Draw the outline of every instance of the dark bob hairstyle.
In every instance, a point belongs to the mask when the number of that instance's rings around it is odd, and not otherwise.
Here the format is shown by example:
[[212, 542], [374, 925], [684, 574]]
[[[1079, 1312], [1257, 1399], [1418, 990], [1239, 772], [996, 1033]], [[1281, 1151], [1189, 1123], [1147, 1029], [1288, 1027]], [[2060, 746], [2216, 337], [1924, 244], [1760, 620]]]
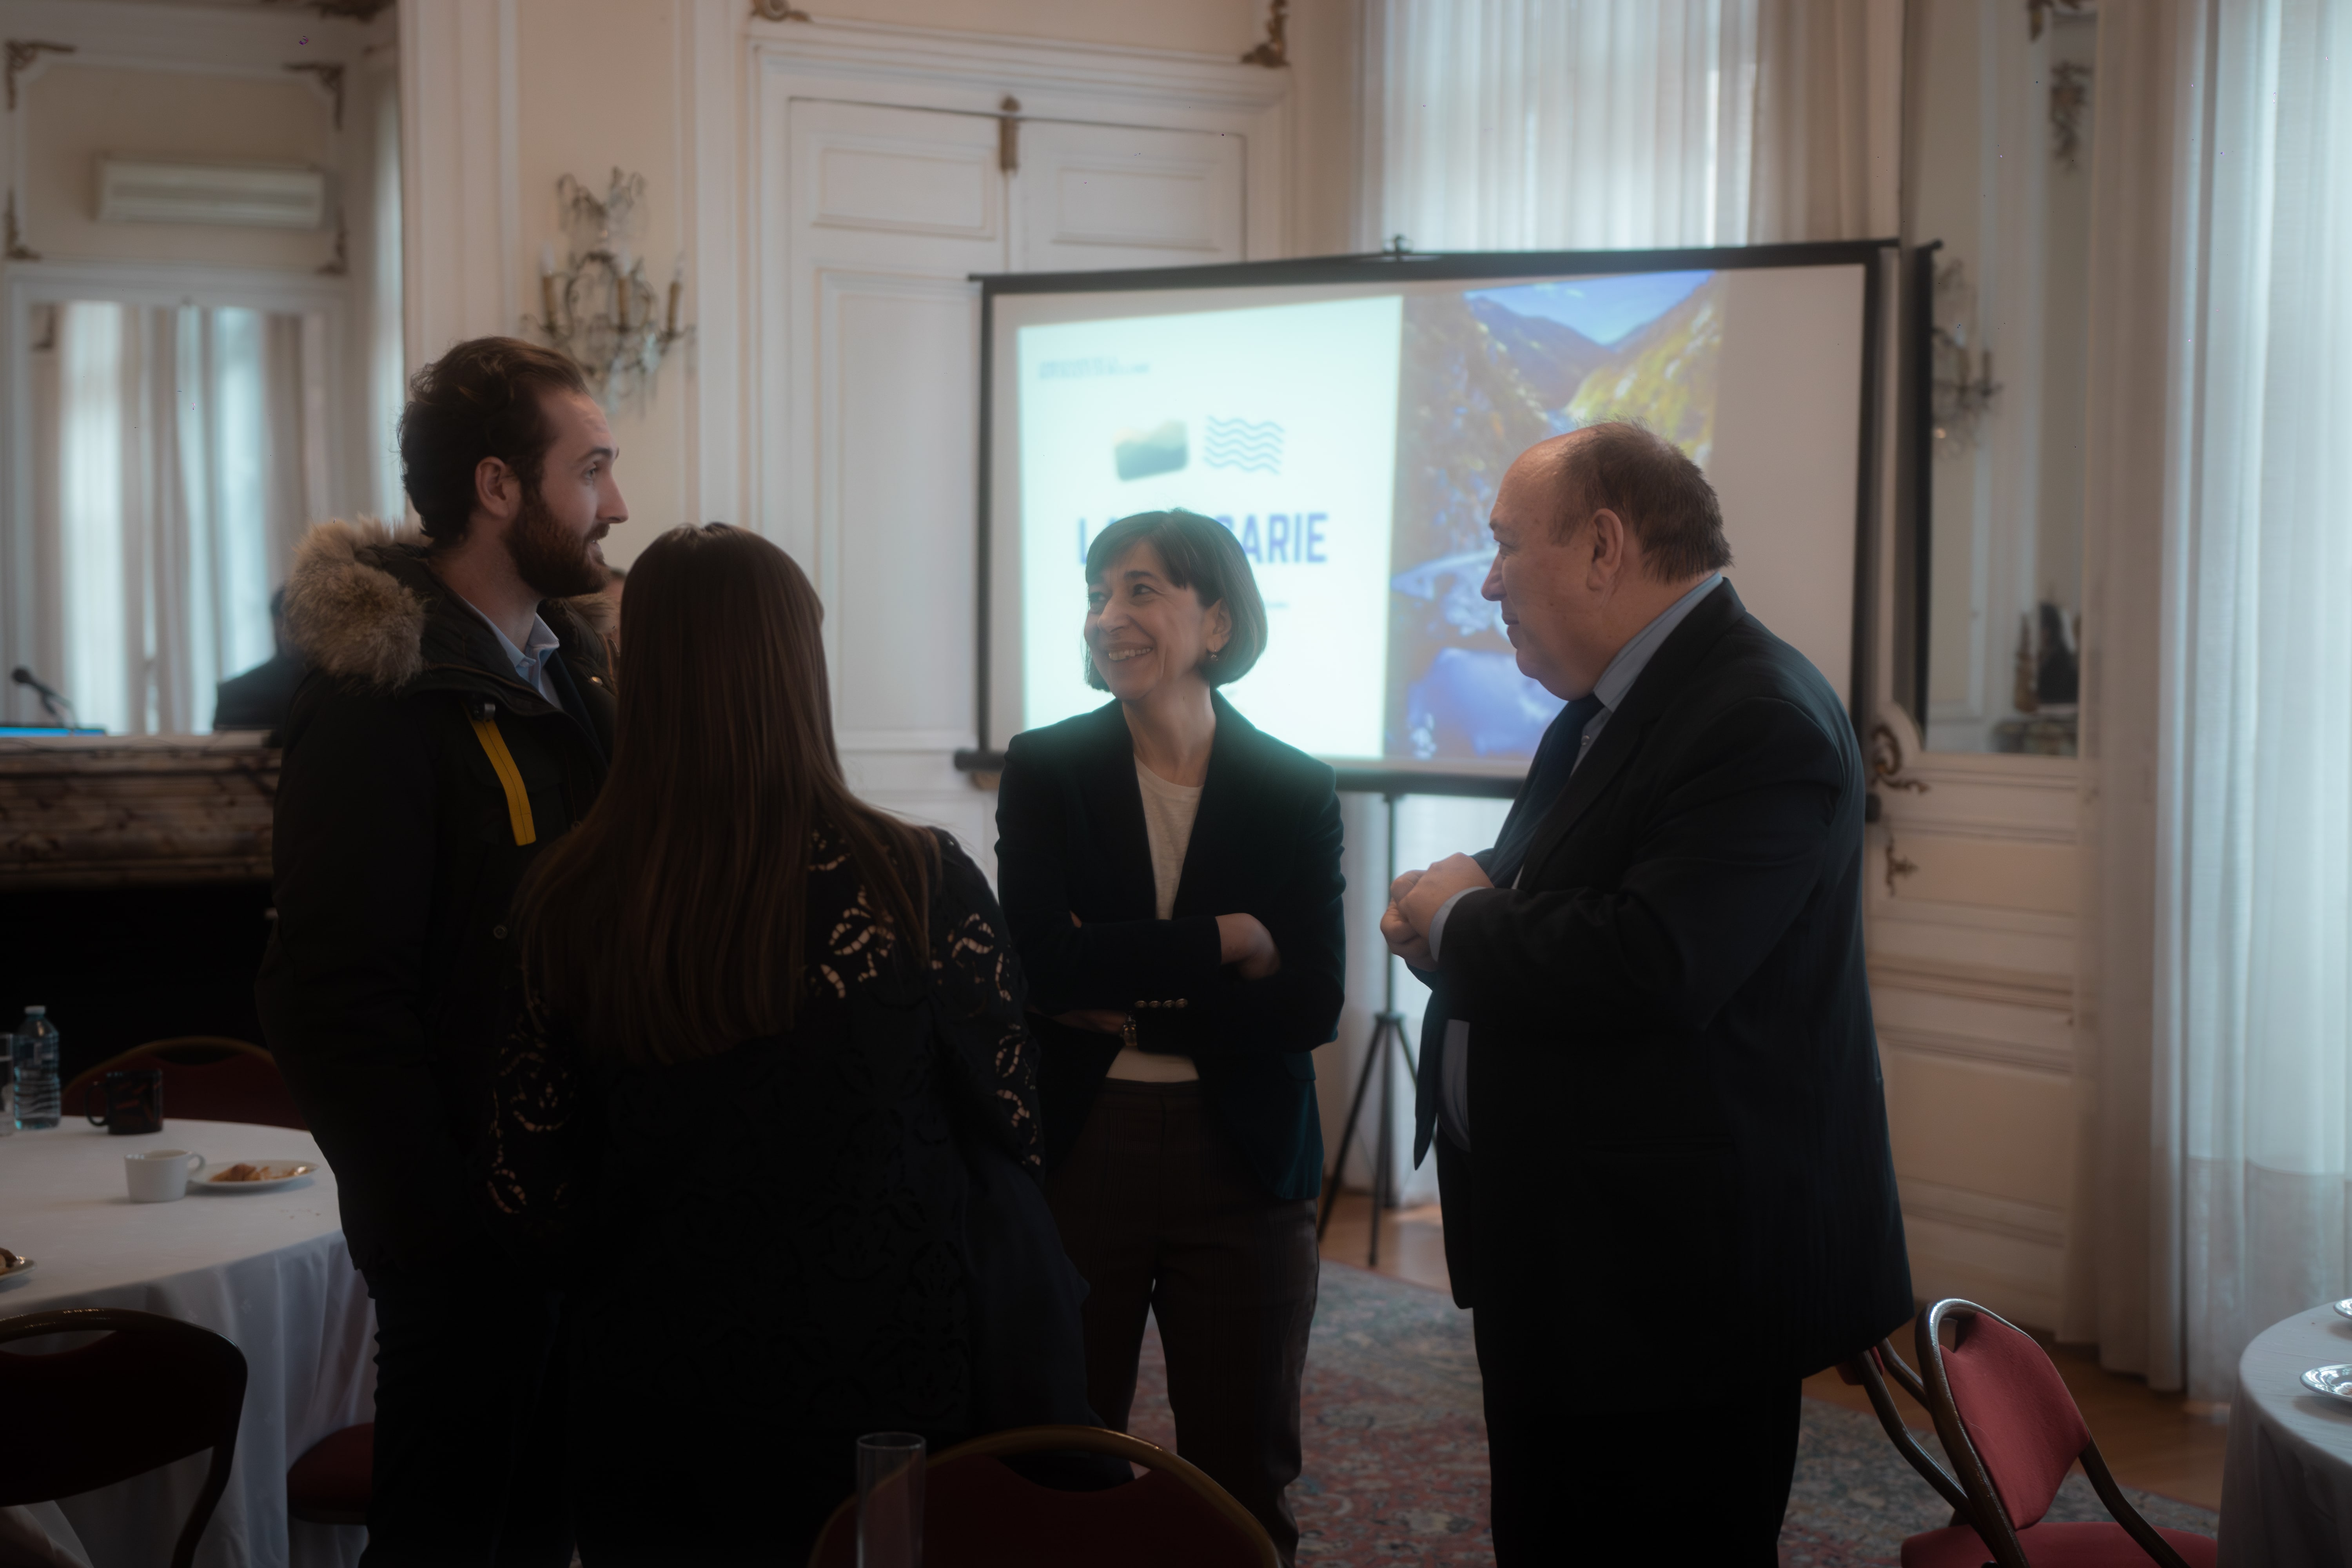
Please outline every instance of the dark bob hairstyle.
[[[1087, 583], [1095, 583], [1139, 542], [1154, 547], [1173, 586], [1196, 590], [1204, 609], [1223, 604], [1233, 625], [1227, 646], [1206, 660], [1202, 671], [1212, 687], [1231, 682], [1247, 674], [1264, 652], [1267, 639], [1267, 616], [1248, 561], [1234, 533], [1213, 519], [1184, 510], [1137, 513], [1110, 523], [1090, 542], [1084, 565]], [[1095, 689], [1108, 690], [1089, 653], [1085, 663], [1086, 680]]]

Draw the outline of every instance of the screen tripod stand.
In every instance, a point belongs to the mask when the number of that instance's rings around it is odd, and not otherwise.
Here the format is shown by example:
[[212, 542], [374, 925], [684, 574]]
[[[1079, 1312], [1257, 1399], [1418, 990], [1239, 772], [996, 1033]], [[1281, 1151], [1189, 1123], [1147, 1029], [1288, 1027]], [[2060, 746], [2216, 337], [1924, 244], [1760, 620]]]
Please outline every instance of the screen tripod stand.
[[[1395, 978], [1397, 960], [1383, 949], [1383, 1008], [1378, 1015], [1352, 1096], [1350, 1108], [1329, 1174], [1325, 1181], [1317, 1231], [1318, 1245], [1328, 1231], [1348, 1152], [1356, 1135], [1368, 1092], [1376, 1075], [1381, 1085], [1378, 1131], [1372, 1139], [1374, 1152], [1367, 1267], [1378, 1267], [1381, 1216], [1397, 1206], [1394, 1159], [1395, 1054], [1402, 1054], [1408, 1083], [1417, 1083], [1417, 1065], [1403, 1017], [1397, 1008]], [[1393, 884], [1396, 876], [1397, 821], [1401, 793], [1382, 792], [1387, 816], [1386, 855], [1387, 886]]]

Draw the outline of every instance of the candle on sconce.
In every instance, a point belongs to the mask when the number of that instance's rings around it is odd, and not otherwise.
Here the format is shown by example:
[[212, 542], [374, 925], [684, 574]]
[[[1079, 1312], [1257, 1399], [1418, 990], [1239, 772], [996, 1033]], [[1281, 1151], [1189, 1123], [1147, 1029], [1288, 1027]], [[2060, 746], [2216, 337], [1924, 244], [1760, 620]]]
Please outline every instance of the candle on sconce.
[[614, 284], [616, 313], [619, 332], [625, 335], [630, 331], [629, 307], [632, 289], [630, 277], [616, 268], [614, 274]]
[[668, 289], [665, 332], [665, 338], [675, 338], [677, 333], [677, 320], [683, 284], [683, 254], [677, 258]]

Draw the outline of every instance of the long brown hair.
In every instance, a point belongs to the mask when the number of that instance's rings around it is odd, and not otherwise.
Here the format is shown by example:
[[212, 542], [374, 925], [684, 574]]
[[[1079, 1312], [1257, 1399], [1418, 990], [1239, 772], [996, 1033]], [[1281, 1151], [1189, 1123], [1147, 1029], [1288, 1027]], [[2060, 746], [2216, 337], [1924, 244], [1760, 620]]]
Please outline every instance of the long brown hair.
[[845, 783], [835, 745], [817, 594], [786, 552], [754, 534], [716, 523], [672, 530], [650, 543], [631, 570], [623, 612], [624, 668], [611, 776], [583, 823], [541, 855], [518, 901], [521, 962], [535, 1001], [571, 1023], [590, 1047], [638, 1064], [686, 1061], [791, 1027], [803, 987], [807, 873], [816, 834], [828, 832], [854, 859], [869, 897], [919, 962], [928, 962], [926, 902], [938, 849], [930, 837], [856, 799]]

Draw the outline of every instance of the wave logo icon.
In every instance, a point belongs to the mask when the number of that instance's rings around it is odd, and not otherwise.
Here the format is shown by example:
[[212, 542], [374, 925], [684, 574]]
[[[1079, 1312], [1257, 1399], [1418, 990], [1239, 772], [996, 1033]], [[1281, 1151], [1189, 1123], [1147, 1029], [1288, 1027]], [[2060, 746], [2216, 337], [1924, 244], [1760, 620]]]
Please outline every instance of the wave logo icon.
[[1202, 452], [1203, 463], [1209, 467], [1278, 475], [1281, 471], [1285, 434], [1279, 423], [1212, 417], [1206, 418]]

